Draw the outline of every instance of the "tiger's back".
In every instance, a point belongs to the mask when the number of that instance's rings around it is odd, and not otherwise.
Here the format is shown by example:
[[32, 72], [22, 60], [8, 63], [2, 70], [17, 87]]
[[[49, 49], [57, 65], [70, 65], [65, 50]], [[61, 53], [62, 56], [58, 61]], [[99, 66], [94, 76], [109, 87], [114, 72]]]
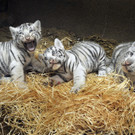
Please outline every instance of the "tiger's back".
[[[74, 45], [70, 51], [75, 55], [76, 55], [80, 63], [84, 65], [84, 66], [87, 70], [87, 72], [90, 72], [97, 71], [100, 64], [104, 61], [105, 61], [106, 55], [105, 51], [104, 50], [101, 46], [94, 42], [86, 41], [81, 41], [83, 42], [79, 42]], [[76, 59], [76, 65], [77, 63], [79, 64]]]

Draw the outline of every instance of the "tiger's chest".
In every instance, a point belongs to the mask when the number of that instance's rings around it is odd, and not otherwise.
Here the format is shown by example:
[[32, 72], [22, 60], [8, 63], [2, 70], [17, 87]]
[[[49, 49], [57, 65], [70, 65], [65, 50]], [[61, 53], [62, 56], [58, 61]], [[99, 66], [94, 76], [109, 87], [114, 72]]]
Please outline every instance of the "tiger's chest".
[[13, 47], [12, 47], [10, 51], [9, 49], [9, 55], [8, 60], [9, 58], [10, 63], [14, 61], [17, 63], [21, 63], [23, 67], [26, 67], [31, 61], [32, 57], [34, 57], [34, 54], [32, 54], [32, 55], [27, 52], [23, 50], [24, 51], [17, 49], [19, 48]]

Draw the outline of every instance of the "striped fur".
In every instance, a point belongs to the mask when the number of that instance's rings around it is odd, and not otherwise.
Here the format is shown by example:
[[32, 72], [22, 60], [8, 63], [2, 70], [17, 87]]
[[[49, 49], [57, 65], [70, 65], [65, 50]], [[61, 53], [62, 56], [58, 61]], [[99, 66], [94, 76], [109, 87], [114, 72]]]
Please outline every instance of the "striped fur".
[[77, 93], [80, 88], [85, 85], [85, 82], [87, 73], [93, 72], [96, 71], [98, 72], [98, 76], [102, 76], [106, 75], [106, 70], [105, 61], [106, 55], [104, 49], [99, 45], [93, 42], [89, 42], [85, 41], [76, 43], [73, 47], [73, 48], [69, 50], [65, 50], [63, 45], [60, 40], [56, 39], [55, 38], [54, 46], [52, 46], [45, 51], [43, 55], [43, 57], [45, 61], [48, 68], [49, 69], [53, 71], [56, 71], [56, 75], [50, 78], [56, 83], [54, 84], [65, 82], [70, 80], [73, 79], [74, 83], [74, 85], [71, 90], [71, 92]]
[[36, 21], [35, 23], [25, 23], [17, 27], [11, 27], [10, 25], [9, 29], [10, 29], [13, 40], [6, 42], [0, 42], [0, 76], [1, 80], [7, 80], [9, 81], [16, 80], [20, 82], [24, 82], [25, 79], [24, 74], [24, 68], [30, 63], [32, 59], [34, 54], [33, 53], [41, 37], [41, 26], [40, 21]]
[[132, 83], [135, 83], [135, 42], [128, 42], [130, 43], [126, 43], [118, 45], [114, 50], [112, 55], [111, 62], [110, 66], [107, 68], [107, 72], [114, 72], [114, 71], [119, 74], [124, 75], [130, 79], [130, 80], [134, 82]]

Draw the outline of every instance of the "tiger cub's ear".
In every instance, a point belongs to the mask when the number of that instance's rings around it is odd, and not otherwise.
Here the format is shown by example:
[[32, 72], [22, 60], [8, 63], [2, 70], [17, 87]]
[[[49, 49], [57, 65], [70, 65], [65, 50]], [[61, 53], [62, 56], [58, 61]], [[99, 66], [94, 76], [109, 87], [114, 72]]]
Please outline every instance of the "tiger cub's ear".
[[64, 47], [61, 41], [60, 41], [57, 37], [54, 42], [54, 46], [58, 49], [60, 49], [64, 50]]
[[44, 59], [43, 54], [39, 54], [38, 57], [39, 61], [40, 60]]
[[135, 42], [134, 43], [133, 41], [132, 46], [135, 47]]
[[37, 31], [41, 33], [41, 23], [38, 19], [37, 21], [35, 21], [32, 25]]
[[133, 42], [131, 47], [128, 49], [132, 52], [133, 51], [135, 51], [135, 42]]
[[10, 26], [9, 29], [11, 33], [13, 39], [15, 40], [15, 37], [17, 32], [17, 28]]

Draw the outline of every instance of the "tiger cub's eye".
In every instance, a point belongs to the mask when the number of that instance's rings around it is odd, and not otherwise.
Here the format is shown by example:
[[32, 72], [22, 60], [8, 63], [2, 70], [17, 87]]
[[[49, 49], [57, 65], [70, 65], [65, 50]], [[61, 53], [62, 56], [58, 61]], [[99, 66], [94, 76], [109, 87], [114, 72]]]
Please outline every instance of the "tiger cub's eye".
[[29, 32], [32, 32], [34, 30], [30, 29]]
[[129, 52], [129, 55], [132, 56], [133, 56], [133, 52]]
[[21, 35], [24, 33], [20, 31], [18, 34]]
[[56, 52], [54, 51], [52, 51], [52, 56], [55, 56]]
[[45, 57], [45, 60], [47, 60], [47, 57]]

